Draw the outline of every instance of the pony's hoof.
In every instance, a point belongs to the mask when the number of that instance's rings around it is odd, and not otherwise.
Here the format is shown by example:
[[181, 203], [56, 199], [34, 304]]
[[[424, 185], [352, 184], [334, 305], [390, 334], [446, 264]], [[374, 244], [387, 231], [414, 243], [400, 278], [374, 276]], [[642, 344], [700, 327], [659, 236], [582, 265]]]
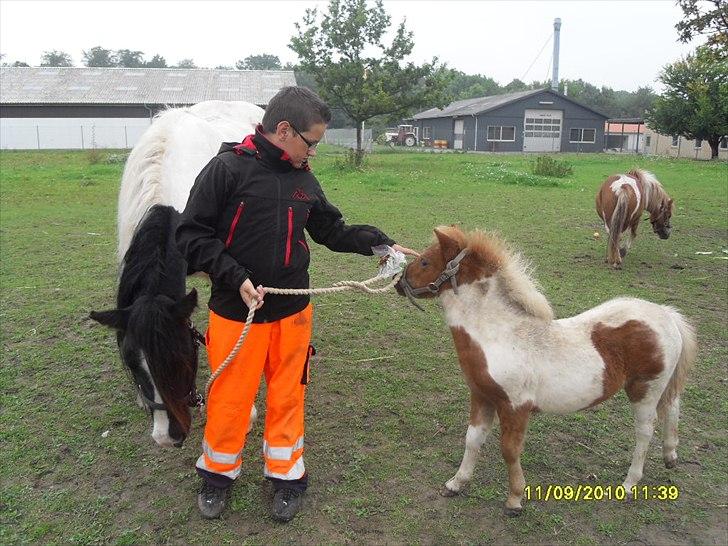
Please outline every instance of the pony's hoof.
[[504, 510], [504, 514], [510, 518], [514, 518], [520, 516], [522, 512], [522, 508], [521, 507], [513, 508], [505, 507]]
[[444, 497], [454, 497], [459, 495], [459, 491], [453, 491], [445, 486], [443, 487], [442, 487], [440, 491], [440, 495]]
[[624, 258], [627, 254], [627, 250], [625, 249], [620, 249], [619, 252], [621, 258]]
[[671, 469], [677, 467], [678, 461], [678, 460], [677, 456], [674, 457], [669, 459], [665, 459], [664, 462], [665, 466], [667, 469]]
[[621, 270], [622, 268], [622, 264], [620, 263], [616, 263], [612, 264], [613, 269], [617, 270]]

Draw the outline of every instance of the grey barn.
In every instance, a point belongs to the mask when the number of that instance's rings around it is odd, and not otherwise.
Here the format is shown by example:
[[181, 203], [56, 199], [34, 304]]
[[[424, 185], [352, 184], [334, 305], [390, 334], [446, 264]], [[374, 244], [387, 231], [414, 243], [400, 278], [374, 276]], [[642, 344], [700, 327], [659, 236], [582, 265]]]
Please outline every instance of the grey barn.
[[435, 108], [418, 113], [412, 119], [424, 144], [431, 145], [436, 140], [446, 140], [448, 148], [472, 151], [511, 152], [602, 152], [604, 147], [604, 127], [607, 116], [549, 89], [539, 89], [500, 95], [461, 100], [452, 103], [443, 109]]
[[5, 149], [38, 149], [131, 148], [149, 125], [154, 114], [170, 106], [188, 106], [207, 100], [248, 101], [264, 108], [268, 102], [282, 87], [296, 84], [293, 71], [258, 71], [191, 69], [56, 67], [1, 67], [0, 72], [0, 148]]

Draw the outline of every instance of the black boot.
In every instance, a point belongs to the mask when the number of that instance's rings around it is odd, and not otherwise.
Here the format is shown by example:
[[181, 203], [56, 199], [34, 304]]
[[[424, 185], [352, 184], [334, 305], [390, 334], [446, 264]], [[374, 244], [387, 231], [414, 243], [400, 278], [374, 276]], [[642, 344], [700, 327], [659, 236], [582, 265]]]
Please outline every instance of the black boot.
[[219, 518], [226, 505], [228, 494], [230, 487], [222, 488], [216, 487], [204, 481], [197, 497], [198, 507], [203, 518], [208, 519], [212, 519]]
[[273, 519], [283, 522], [287, 522], [293, 519], [300, 509], [302, 504], [302, 492], [298, 490], [284, 487], [277, 490], [274, 495], [272, 513]]

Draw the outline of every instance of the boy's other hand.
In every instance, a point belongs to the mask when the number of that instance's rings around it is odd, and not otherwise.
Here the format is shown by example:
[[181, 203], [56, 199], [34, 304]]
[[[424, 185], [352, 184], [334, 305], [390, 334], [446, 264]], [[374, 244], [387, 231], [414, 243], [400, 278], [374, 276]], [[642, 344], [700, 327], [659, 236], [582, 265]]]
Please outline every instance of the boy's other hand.
[[249, 309], [255, 301], [257, 304], [255, 308], [256, 310], [261, 308], [264, 302], [263, 301], [265, 291], [260, 284], [256, 289], [253, 284], [249, 279], [246, 279], [240, 287], [239, 290], [241, 297]]
[[401, 252], [406, 255], [410, 255], [415, 257], [419, 257], [420, 255], [419, 253], [411, 249], [402, 246], [398, 244], [395, 244], [391, 246], [393, 249], [398, 251]]

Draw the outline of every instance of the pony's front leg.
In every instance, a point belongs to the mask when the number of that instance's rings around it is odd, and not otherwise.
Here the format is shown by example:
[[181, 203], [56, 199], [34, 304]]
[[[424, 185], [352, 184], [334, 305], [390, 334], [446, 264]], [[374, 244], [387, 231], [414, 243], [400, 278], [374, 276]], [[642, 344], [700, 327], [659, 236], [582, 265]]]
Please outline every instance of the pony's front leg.
[[648, 450], [649, 444], [654, 432], [654, 424], [656, 417], [656, 403], [633, 403], [635, 424], [636, 442], [632, 463], [623, 484], [627, 497], [632, 497], [632, 487], [636, 485], [642, 477], [644, 465]]
[[525, 486], [525, 480], [520, 462], [520, 457], [523, 447], [530, 410], [527, 406], [514, 410], [509, 410], [499, 415], [501, 426], [501, 452], [508, 467], [509, 481], [509, 493], [504, 510], [506, 515], [513, 517], [520, 515], [522, 508], [521, 502]]
[[456, 474], [446, 483], [442, 495], [447, 496], [453, 496], [457, 494], [470, 482], [480, 449], [492, 428], [496, 413], [494, 407], [471, 393], [471, 403], [470, 422], [466, 434], [464, 455], [460, 466]]

